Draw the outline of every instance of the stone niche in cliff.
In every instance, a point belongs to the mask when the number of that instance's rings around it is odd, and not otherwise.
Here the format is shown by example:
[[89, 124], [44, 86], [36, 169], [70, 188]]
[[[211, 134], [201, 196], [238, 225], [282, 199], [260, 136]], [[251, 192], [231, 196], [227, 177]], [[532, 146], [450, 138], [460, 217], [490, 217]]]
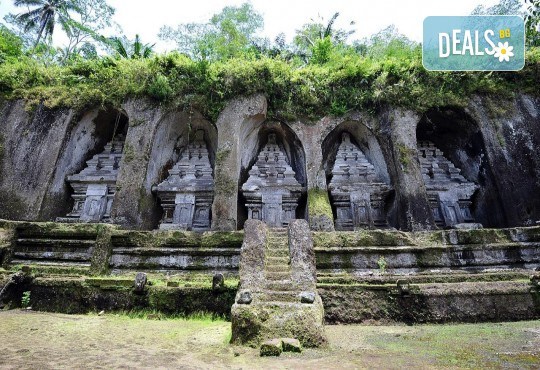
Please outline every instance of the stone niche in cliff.
[[332, 172], [331, 180], [328, 186], [336, 213], [335, 225], [337, 230], [353, 230], [359, 228], [383, 228], [388, 226], [385, 208], [386, 199], [393, 189], [381, 180], [377, 174], [374, 167], [368, 160], [362, 151], [352, 141], [349, 133], [344, 132], [336, 156]]
[[295, 219], [299, 200], [305, 189], [295, 177], [295, 172], [292, 168], [281, 144], [278, 140], [276, 133], [269, 132], [266, 143], [258, 155], [255, 163], [249, 171], [249, 177], [242, 187], [242, 193], [246, 200], [246, 206], [248, 210], [248, 219], [263, 220], [269, 227], [284, 227], [288, 225], [290, 220]]
[[209, 153], [204, 130], [197, 130], [194, 139], [183, 151], [178, 161], [169, 171], [169, 176], [162, 182], [153, 188], [160, 200], [163, 211], [163, 215], [159, 229], [173, 229], [201, 231], [210, 229], [211, 221], [211, 210], [213, 198], [214, 186], [213, 172], [210, 162]]
[[116, 182], [120, 163], [123, 153], [125, 135], [119, 134], [106, 144], [104, 149], [101, 153], [94, 155], [91, 159], [86, 162], [87, 166], [78, 174], [67, 176], [67, 181], [74, 190], [72, 197], [74, 200], [73, 210], [64, 217], [56, 218], [60, 222], [108, 222], [116, 190]]
[[465, 179], [461, 174], [461, 170], [455, 167], [432, 142], [426, 141], [422, 141], [418, 143], [419, 159], [423, 178], [436, 225], [440, 227], [451, 227], [458, 224], [475, 222], [470, 210], [472, 196], [479, 187], [475, 184]]

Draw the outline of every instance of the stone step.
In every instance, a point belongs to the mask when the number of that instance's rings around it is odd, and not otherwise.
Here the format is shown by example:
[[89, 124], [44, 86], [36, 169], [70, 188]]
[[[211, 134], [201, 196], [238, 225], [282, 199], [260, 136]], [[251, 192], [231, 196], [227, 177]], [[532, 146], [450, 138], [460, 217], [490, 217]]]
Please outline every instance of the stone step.
[[268, 265], [272, 265], [281, 264], [288, 265], [289, 263], [289, 257], [283, 257], [279, 256], [281, 257], [266, 257], [266, 264]]
[[293, 285], [291, 280], [286, 279], [284, 280], [267, 280], [266, 284], [265, 285], [265, 289], [272, 291], [295, 291], [296, 288]]
[[262, 295], [262, 300], [270, 303], [275, 302], [296, 302], [300, 300], [299, 295], [298, 297], [298, 292], [294, 291], [267, 290], [266, 289]]
[[275, 245], [267, 245], [267, 248], [265, 249], [272, 250], [280, 250], [289, 251], [288, 245], [287, 244], [283, 245], [281, 244], [277, 244]]
[[32, 260], [14, 259], [10, 261], [10, 265], [40, 265], [44, 266], [65, 267], [73, 266], [82, 267], [90, 267], [90, 262], [64, 261], [52, 261]]
[[268, 249], [265, 251], [265, 255], [268, 257], [289, 257], [289, 250], [287, 249]]
[[16, 242], [16, 247], [25, 246], [41, 248], [49, 247], [60, 248], [86, 248], [94, 246], [96, 240], [72, 239], [50, 239], [28, 238], [19, 238]]
[[291, 273], [290, 271], [274, 272], [268, 272], [268, 270], [265, 274], [266, 279], [270, 281], [280, 281], [285, 279], [289, 279], [291, 277]]
[[278, 265], [268, 265], [265, 267], [265, 271], [269, 273], [278, 272], [285, 272], [290, 273], [290, 266], [288, 265], [276, 264]]
[[79, 262], [89, 262], [91, 258], [91, 251], [79, 252], [53, 251], [14, 251], [14, 259], [27, 260], [35, 260], [39, 261], [48, 260], [70, 261]]

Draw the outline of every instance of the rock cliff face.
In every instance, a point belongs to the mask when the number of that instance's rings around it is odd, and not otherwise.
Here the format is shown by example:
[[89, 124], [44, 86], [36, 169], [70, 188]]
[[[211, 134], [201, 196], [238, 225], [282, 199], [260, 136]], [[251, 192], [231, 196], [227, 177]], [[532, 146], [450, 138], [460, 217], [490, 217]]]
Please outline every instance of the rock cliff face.
[[[435, 218], [423, 177], [417, 150], [419, 142], [429, 141], [437, 147], [466, 180], [479, 186], [471, 199], [470, 212], [474, 221], [489, 227], [534, 225], [540, 217], [540, 99], [519, 95], [512, 101], [500, 101], [490, 97], [474, 97], [466, 108], [445, 107], [421, 113], [386, 107], [373, 116], [362, 112], [351, 112], [342, 117], [324, 117], [316, 122], [277, 122], [267, 118], [267, 101], [262, 94], [231, 100], [215, 122], [210, 122], [197, 112], [165, 108], [144, 100], [128, 100], [120, 107], [76, 112], [72, 110], [51, 110], [41, 107], [31, 112], [25, 111], [24, 101], [6, 101], [0, 105], [0, 219], [46, 221], [65, 216], [73, 207], [72, 190], [65, 178], [80, 172], [90, 158], [101, 151], [119, 130], [125, 135], [124, 155], [119, 165], [115, 196], [110, 215], [111, 222], [133, 229], [155, 229], [163, 215], [163, 210], [152, 187], [164, 181], [185, 147], [192, 142], [196, 130], [204, 130], [215, 183], [211, 217], [212, 230], [233, 230], [242, 228], [248, 216], [246, 201], [239, 191], [271, 132], [281, 144], [296, 181], [308, 191], [299, 199], [296, 218], [307, 218], [313, 230], [333, 230], [337, 210], [328, 191], [342, 138], [345, 133], [373, 167], [378, 179], [394, 190], [386, 198], [384, 212], [388, 226], [404, 230], [436, 229]], [[347, 165], [337, 171], [346, 175]]]

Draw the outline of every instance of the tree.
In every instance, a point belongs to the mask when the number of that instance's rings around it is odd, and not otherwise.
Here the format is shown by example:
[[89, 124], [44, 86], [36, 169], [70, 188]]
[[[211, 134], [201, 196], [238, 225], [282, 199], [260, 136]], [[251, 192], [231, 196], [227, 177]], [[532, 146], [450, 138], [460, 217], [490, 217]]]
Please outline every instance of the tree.
[[364, 56], [375, 59], [387, 59], [388, 57], [392, 57], [404, 59], [409, 59], [413, 57], [414, 51], [419, 45], [419, 44], [411, 40], [406, 36], [400, 33], [394, 24], [389, 26], [374, 34], [369, 38], [354, 43], [354, 47], [358, 53]]
[[26, 6], [27, 7], [35, 6], [36, 8], [27, 11], [18, 15], [17, 18], [25, 25], [23, 30], [27, 31], [38, 28], [37, 37], [34, 46], [37, 46], [42, 38], [52, 37], [57, 23], [59, 23], [66, 33], [70, 36], [72, 24], [69, 11], [79, 11], [77, 5], [71, 0], [15, 0], [14, 5], [18, 7]]
[[159, 36], [162, 40], [175, 42], [179, 51], [197, 59], [225, 59], [237, 56], [249, 51], [255, 45], [262, 41], [256, 37], [256, 33], [263, 27], [263, 17], [247, 2], [238, 7], [232, 6], [225, 7], [220, 13], [215, 15], [206, 23], [194, 23], [182, 24], [174, 28], [166, 25], [160, 29]]
[[68, 35], [68, 43], [62, 51], [64, 56], [64, 61], [70, 58], [74, 55], [81, 55], [84, 57], [97, 56], [96, 44], [105, 44], [107, 40], [99, 32], [114, 26], [119, 32], [119, 26], [115, 24], [112, 19], [116, 9], [107, 4], [106, 0], [73, 0], [78, 10], [69, 21], [71, 31]]
[[[356, 31], [333, 27], [335, 22], [341, 13], [337, 12], [326, 22], [320, 15], [318, 20], [311, 19], [311, 22], [303, 25], [301, 29], [296, 31], [296, 35], [293, 42], [299, 49], [299, 50], [304, 52], [308, 51], [323, 40], [327, 38], [330, 40], [333, 45], [345, 43], [349, 36], [351, 35]], [[352, 26], [356, 23], [352, 21], [348, 24]]]
[[18, 37], [6, 27], [4, 25], [0, 25], [0, 63], [5, 61], [10, 58], [16, 58], [22, 56], [22, 48], [23, 44], [22, 40]]
[[493, 6], [487, 7], [483, 5], [479, 5], [472, 11], [471, 15], [523, 15], [522, 6], [522, 0], [500, 0], [501, 1]]
[[540, 47], [540, 0], [525, 0], [527, 12], [525, 19], [526, 23], [526, 38], [527, 46], [533, 46]]
[[111, 38], [109, 42], [116, 53], [120, 58], [129, 59], [135, 59], [148, 58], [153, 52], [153, 48], [155, 44], [143, 44], [140, 39], [139, 35], [137, 34], [134, 41], [132, 42], [126, 38], [122, 38], [116, 37]]

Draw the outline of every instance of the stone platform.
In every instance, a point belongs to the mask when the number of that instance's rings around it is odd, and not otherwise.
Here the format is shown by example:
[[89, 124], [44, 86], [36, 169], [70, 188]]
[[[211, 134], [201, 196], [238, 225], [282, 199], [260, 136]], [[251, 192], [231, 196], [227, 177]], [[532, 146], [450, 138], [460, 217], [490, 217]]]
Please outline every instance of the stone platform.
[[[540, 227], [523, 228], [464, 230], [448, 230], [414, 233], [385, 230], [373, 230], [350, 232], [311, 232], [316, 260], [317, 292], [324, 307], [324, 320], [328, 323], [356, 323], [374, 320], [406, 322], [441, 322], [456, 321], [469, 322], [528, 319], [540, 318], [540, 292], [538, 286], [540, 259]], [[122, 230], [114, 226], [102, 224], [67, 224], [0, 221], [0, 256], [4, 270], [0, 270], [0, 289], [21, 266], [30, 266], [35, 280], [19, 292], [30, 290], [35, 300], [34, 308], [45, 311], [82, 312], [106, 310], [154, 309], [172, 313], [206, 311], [228, 316], [238, 291], [237, 286], [241, 246], [245, 236], [243, 232], [206, 232], [162, 231], [146, 232]], [[301, 282], [301, 276], [293, 276], [295, 271], [306, 271], [282, 263], [284, 257], [294, 260], [294, 255], [286, 256], [285, 231], [276, 229], [268, 233], [267, 263], [262, 271], [263, 288], [260, 293], [252, 294], [252, 301], [271, 299], [277, 309], [282, 303], [304, 307], [298, 296], [303, 290], [289, 284], [288, 280]], [[133, 282], [137, 271], [146, 272], [154, 283], [143, 298], [133, 292]], [[226, 289], [226, 297], [211, 288], [212, 277], [217, 271], [236, 281]], [[97, 284], [92, 275], [105, 282]], [[169, 279], [181, 279], [179, 284]]]
[[232, 329], [232, 343], [258, 345], [266, 340], [286, 337], [297, 338], [305, 347], [317, 347], [323, 345], [326, 341], [323, 328], [324, 312], [321, 299], [316, 290], [315, 258], [308, 223], [303, 220], [292, 220], [288, 229], [268, 229], [262, 221], [251, 220], [246, 223], [244, 241], [242, 248], [240, 266], [240, 284], [236, 299], [231, 311]]

